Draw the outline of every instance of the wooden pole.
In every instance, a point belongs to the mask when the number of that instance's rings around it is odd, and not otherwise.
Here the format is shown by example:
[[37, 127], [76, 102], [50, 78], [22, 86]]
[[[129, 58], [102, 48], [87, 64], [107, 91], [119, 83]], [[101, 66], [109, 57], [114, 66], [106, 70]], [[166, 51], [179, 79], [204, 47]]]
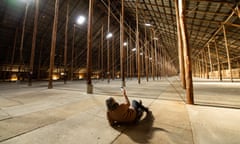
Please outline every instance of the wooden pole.
[[36, 39], [37, 33], [38, 21], [39, 5], [39, 0], [35, 0], [35, 11], [34, 26], [33, 32], [32, 45], [31, 55], [30, 62], [29, 77], [28, 86], [32, 86], [32, 76], [33, 72], [34, 60], [35, 55]]
[[43, 43], [43, 39], [41, 39], [40, 50], [39, 55], [38, 68], [38, 72], [37, 79], [40, 80], [41, 70], [41, 65], [42, 55]]
[[103, 81], [104, 79], [104, 73], [103, 60], [104, 53], [103, 52], [103, 26], [102, 24], [101, 31], [101, 76]]
[[208, 47], [208, 53], [210, 66], [210, 73], [212, 74], [213, 69], [212, 66], [211, 53], [210, 47], [208, 43], [207, 49]]
[[[107, 80], [109, 84], [110, 80], [110, 55], [109, 40], [111, 38], [108, 38], [107, 41], [107, 74], [108, 80]], [[108, 34], [110, 31], [110, 0], [108, 0]]]
[[88, 22], [88, 26], [87, 43], [87, 92], [88, 94], [92, 94], [93, 92], [93, 87], [91, 78], [92, 72], [92, 24], [93, 14], [93, 10], [94, 0], [89, 0], [89, 11]]
[[65, 32], [65, 38], [64, 53], [64, 84], [68, 83], [67, 82], [67, 54], [68, 40], [68, 30], [69, 16], [69, 0], [67, 0], [67, 8], [66, 17]]
[[18, 69], [18, 72], [17, 79], [20, 80], [20, 76], [21, 66], [22, 65], [24, 64], [23, 55], [23, 45], [24, 41], [25, 29], [26, 21], [28, 10], [29, 4], [27, 3], [26, 2], [25, 11], [23, 23], [22, 30], [21, 38], [20, 49], [20, 65]]
[[148, 78], [148, 59], [149, 61], [148, 52], [147, 50], [148, 48], [147, 45], [148, 47], [147, 40], [147, 30], [145, 25], [144, 30], [145, 31], [144, 38], [145, 36], [144, 43], [144, 48], [145, 52], [144, 50], [145, 56], [145, 67], [146, 79], [147, 83], [149, 79]]
[[[200, 60], [198, 61], [199, 69], [199, 76], [201, 79], [202, 75], [202, 71], [201, 62]], [[199, 58], [198, 59], [200, 59], [200, 56], [198, 56]]]
[[127, 69], [127, 78], [129, 78], [129, 48], [128, 44], [129, 46], [128, 40], [127, 38], [126, 52], [127, 57], [126, 55], [127, 59], [127, 63], [126, 61], [127, 65], [127, 67], [126, 65]]
[[125, 61], [124, 54], [124, 45], [123, 47], [124, 39], [124, 0], [121, 0], [121, 5], [122, 3], [121, 9], [120, 24], [120, 51], [121, 65], [120, 63], [121, 69], [121, 74], [122, 82], [121, 86], [124, 87], [126, 86], [125, 81], [125, 71], [124, 67], [125, 69], [124, 62]]
[[107, 82], [110, 83], [110, 52], [109, 43], [109, 39], [107, 39], [107, 80], [108, 78]]
[[185, 71], [184, 66], [185, 68], [184, 64], [183, 49], [182, 39], [181, 32], [180, 20], [179, 13], [178, 0], [175, 0], [175, 4], [176, 16], [177, 28], [178, 44], [178, 52], [179, 64], [179, 68], [181, 83], [183, 89], [186, 89]]
[[219, 80], [222, 81], [222, 75], [221, 70], [221, 66], [219, 57], [217, 44], [215, 38], [214, 41], [216, 53], [218, 66], [218, 72]]
[[17, 27], [15, 32], [14, 41], [12, 53], [11, 61], [11, 65], [10, 78], [12, 75], [12, 70], [15, 57], [16, 46], [17, 42], [18, 32], [18, 27]]
[[203, 73], [203, 78], [205, 78], [205, 74], [206, 70], [205, 72], [204, 61], [204, 55], [202, 51], [201, 54], [201, 62]]
[[115, 55], [114, 42], [114, 36], [112, 39], [112, 79], [115, 79], [115, 66], [114, 63], [115, 65], [114, 53]]
[[53, 87], [52, 82], [52, 78], [54, 66], [55, 51], [56, 45], [57, 30], [58, 18], [58, 14], [59, 0], [56, 0], [55, 3], [55, 7], [54, 20], [53, 24], [52, 39], [51, 46], [50, 61], [49, 76], [49, 81], [48, 88], [51, 89]]
[[132, 81], [132, 42], [131, 29], [129, 29], [129, 41], [130, 53], [129, 51], [130, 55], [130, 78]]
[[225, 25], [223, 25], [223, 31], [224, 35], [225, 45], [227, 55], [228, 63], [228, 69], [230, 73], [230, 78], [233, 83], [232, 71], [230, 57], [229, 51], [227, 38], [226, 33]]
[[189, 46], [188, 38], [187, 34], [187, 30], [185, 22], [185, 17], [184, 13], [185, 7], [185, 0], [179, 0], [179, 6], [182, 6], [181, 8], [179, 7], [179, 11], [180, 21], [181, 31], [183, 43], [183, 49], [185, 65], [185, 70], [186, 88], [186, 93], [187, 103], [190, 104], [194, 104], [193, 89], [192, 76], [191, 59], [191, 54]]
[[75, 29], [75, 25], [74, 23], [73, 29], [73, 33], [72, 44], [72, 48], [71, 61], [71, 80], [73, 80], [73, 75], [74, 77], [73, 73], [74, 75], [74, 56], [75, 50], [74, 52], [75, 48], [75, 33], [76, 27]]
[[152, 38], [153, 45], [152, 48], [152, 76], [154, 81], [155, 79], [155, 72], [156, 74], [155, 69], [155, 48], [156, 48], [155, 44], [156, 46], [155, 42], [154, 37], [155, 39], [155, 32], [152, 28], [152, 35], [153, 33]]
[[206, 71], [206, 76], [208, 80], [209, 78], [209, 72], [207, 60], [207, 55], [205, 49], [204, 52], [204, 57], [205, 63], [206, 69], [205, 67]]
[[[155, 65], [155, 75], [157, 78], [158, 80], [158, 62], [157, 49], [157, 45], [158, 47], [157, 42], [159, 41], [155, 39], [155, 49], [154, 54], [155, 52], [154, 58], [155, 56], [155, 63], [154, 61]], [[155, 36], [155, 38], [156, 38], [156, 37]]]
[[138, 21], [139, 23], [138, 16], [138, 0], [135, 1], [136, 11], [136, 43], [137, 57], [137, 63], [138, 77], [138, 84], [142, 83], [141, 82], [141, 66], [140, 62], [141, 62], [140, 58], [140, 54], [139, 39], [139, 30]]

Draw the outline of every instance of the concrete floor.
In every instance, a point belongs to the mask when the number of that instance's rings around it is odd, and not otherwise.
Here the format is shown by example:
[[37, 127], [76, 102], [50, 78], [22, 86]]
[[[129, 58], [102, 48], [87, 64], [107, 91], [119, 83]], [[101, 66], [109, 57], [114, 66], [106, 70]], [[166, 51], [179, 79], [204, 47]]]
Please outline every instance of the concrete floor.
[[94, 94], [86, 94], [86, 85], [85, 81], [70, 81], [64, 85], [63, 82], [54, 82], [54, 89], [47, 89], [48, 82], [35, 82], [32, 87], [28, 87], [26, 83], [0, 83], [0, 143], [3, 144], [97, 144], [122, 144], [138, 143], [165, 144], [240, 144], [240, 82], [237, 81], [233, 83], [226, 80], [223, 82], [218, 82], [218, 80], [194, 79], [194, 87], [195, 105], [189, 105], [185, 104], [185, 94], [180, 85], [178, 77], [173, 77], [147, 82], [143, 79], [141, 85], [137, 84], [137, 80], [127, 80], [127, 93], [130, 99], [141, 99], [145, 105], [149, 107], [152, 112], [147, 115], [145, 114], [141, 121], [135, 125], [118, 126], [114, 128], [110, 127], [106, 119], [106, 114], [105, 99], [109, 96], [113, 96], [119, 101], [125, 101], [121, 95], [120, 90], [121, 81], [117, 80], [111, 81], [109, 85], [106, 80], [93, 81], [94, 89]]

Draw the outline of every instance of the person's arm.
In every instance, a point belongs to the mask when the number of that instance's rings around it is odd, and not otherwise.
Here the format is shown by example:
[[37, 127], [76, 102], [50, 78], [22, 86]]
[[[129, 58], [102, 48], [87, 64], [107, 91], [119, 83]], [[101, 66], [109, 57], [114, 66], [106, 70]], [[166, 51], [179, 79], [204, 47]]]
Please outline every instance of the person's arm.
[[123, 96], [125, 97], [126, 103], [129, 107], [130, 105], [130, 103], [128, 98], [126, 94], [126, 91], [123, 87]]

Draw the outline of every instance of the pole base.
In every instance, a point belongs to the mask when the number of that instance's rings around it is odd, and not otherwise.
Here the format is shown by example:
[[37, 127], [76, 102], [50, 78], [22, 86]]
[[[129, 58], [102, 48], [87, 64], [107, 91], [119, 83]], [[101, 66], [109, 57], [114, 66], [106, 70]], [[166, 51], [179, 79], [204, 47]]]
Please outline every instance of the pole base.
[[126, 85], [125, 81], [122, 81], [121, 86], [122, 87], [126, 87]]
[[93, 85], [91, 84], [87, 84], [87, 92], [88, 94], [92, 94], [93, 92]]

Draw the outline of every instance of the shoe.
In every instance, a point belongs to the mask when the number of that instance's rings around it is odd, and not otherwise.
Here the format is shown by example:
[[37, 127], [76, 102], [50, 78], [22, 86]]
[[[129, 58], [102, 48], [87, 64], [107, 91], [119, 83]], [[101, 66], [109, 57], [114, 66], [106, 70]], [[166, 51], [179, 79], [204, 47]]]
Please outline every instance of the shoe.
[[149, 111], [149, 109], [145, 107], [144, 111], [148, 113]]

